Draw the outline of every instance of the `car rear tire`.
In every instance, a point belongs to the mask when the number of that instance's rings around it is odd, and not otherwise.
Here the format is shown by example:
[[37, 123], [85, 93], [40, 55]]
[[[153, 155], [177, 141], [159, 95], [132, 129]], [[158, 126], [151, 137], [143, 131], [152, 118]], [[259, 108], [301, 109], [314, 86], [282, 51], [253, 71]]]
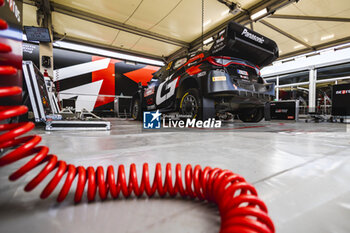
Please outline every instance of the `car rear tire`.
[[184, 117], [182, 118], [198, 119], [202, 119], [202, 101], [199, 95], [199, 93], [197, 89], [193, 88], [189, 89], [182, 95], [179, 108], [179, 113], [182, 115], [188, 116], [189, 117]]
[[251, 109], [247, 109], [242, 111], [242, 112], [238, 114], [239, 119], [244, 122], [249, 122], [253, 123], [260, 122], [264, 117], [264, 112], [263, 108], [253, 108]]
[[139, 98], [135, 98], [132, 103], [131, 115], [134, 120], [136, 120], [141, 121], [142, 119], [142, 111], [140, 102]]

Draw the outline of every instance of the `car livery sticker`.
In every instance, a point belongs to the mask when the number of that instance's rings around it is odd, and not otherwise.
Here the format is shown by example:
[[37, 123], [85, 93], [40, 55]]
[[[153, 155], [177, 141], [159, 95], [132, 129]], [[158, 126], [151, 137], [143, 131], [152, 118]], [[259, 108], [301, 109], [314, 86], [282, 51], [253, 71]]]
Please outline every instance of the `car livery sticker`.
[[155, 89], [155, 88], [154, 84], [153, 86], [151, 86], [146, 89], [145, 88], [144, 97], [145, 97], [149, 96], [153, 94]]
[[[176, 84], [178, 79], [178, 77], [171, 81], [170, 82], [172, 75], [159, 85], [156, 96], [156, 104], [159, 105], [169, 98], [174, 95], [175, 91]], [[162, 95], [162, 92], [163, 88], [166, 92], [167, 90], [166, 94]]]

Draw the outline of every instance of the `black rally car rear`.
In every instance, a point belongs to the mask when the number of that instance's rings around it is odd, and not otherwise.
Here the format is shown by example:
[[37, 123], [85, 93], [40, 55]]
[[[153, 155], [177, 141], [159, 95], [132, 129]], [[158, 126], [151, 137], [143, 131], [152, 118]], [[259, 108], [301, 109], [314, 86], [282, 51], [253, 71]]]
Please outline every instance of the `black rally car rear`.
[[273, 99], [275, 93], [274, 88], [274, 84], [267, 84], [260, 76], [260, 68], [269, 64], [278, 58], [278, 48], [275, 42], [234, 22], [230, 22], [226, 28], [219, 32], [212, 47], [211, 48], [207, 60], [212, 67], [210, 72], [208, 73], [205, 85], [204, 92], [206, 96], [214, 98], [227, 107], [236, 109], [240, 107], [248, 106], [261, 105]]

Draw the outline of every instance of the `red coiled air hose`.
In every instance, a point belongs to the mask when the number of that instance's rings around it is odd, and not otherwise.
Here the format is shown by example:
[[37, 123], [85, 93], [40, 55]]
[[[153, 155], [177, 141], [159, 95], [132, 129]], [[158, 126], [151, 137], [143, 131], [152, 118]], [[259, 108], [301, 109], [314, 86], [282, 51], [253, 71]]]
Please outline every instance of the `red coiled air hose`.
[[[0, 149], [14, 148], [0, 158], [1, 167], [19, 160], [28, 156], [35, 155], [30, 161], [10, 175], [9, 179], [13, 181], [19, 178], [42, 163], [46, 163], [46, 165], [35, 178], [30, 181], [25, 187], [25, 191], [31, 191], [51, 172], [57, 168], [55, 175], [47, 185], [40, 195], [42, 199], [47, 198], [53, 191], [66, 173], [66, 178], [63, 186], [57, 198], [58, 203], [63, 201], [67, 195], [74, 180], [77, 179], [77, 186], [74, 201], [80, 203], [86, 182], [88, 183], [87, 197], [89, 201], [94, 201], [97, 190], [102, 200], [106, 199], [109, 193], [113, 198], [117, 198], [120, 193], [127, 198], [133, 193], [138, 197], [145, 193], [150, 197], [157, 193], [162, 197], [168, 194], [173, 197], [179, 194], [184, 197], [196, 198], [217, 204], [221, 215], [221, 232], [255, 232], [268, 233], [275, 232], [273, 223], [267, 214], [267, 207], [257, 196], [255, 188], [246, 182], [244, 178], [227, 170], [207, 167], [203, 169], [198, 165], [192, 169], [191, 165], [186, 165], [184, 179], [182, 177], [181, 165], [177, 164], [175, 168], [175, 185], [172, 181], [172, 172], [170, 163], [166, 165], [164, 183], [162, 183], [162, 172], [160, 163], [156, 165], [153, 183], [150, 183], [148, 164], [143, 165], [142, 177], [140, 185], [138, 181], [135, 163], [130, 166], [130, 173], [128, 182], [123, 164], [119, 166], [116, 174], [113, 166], [107, 167], [106, 179], [104, 170], [100, 165], [96, 170], [92, 167], [85, 168], [81, 166], [74, 166], [58, 159], [56, 155], [48, 154], [49, 148], [45, 146], [37, 146], [42, 139], [38, 135], [19, 137], [34, 128], [34, 124], [30, 122], [25, 123], [0, 124], [0, 131], [5, 133], [0, 135]], [[0, 106], [0, 122], [23, 114], [27, 112], [27, 106]], [[0, 97], [18, 95], [22, 90], [18, 87], [0, 87]], [[17, 72], [14, 67], [0, 66], [0, 79]], [[3, 52], [10, 51], [4, 48]]]

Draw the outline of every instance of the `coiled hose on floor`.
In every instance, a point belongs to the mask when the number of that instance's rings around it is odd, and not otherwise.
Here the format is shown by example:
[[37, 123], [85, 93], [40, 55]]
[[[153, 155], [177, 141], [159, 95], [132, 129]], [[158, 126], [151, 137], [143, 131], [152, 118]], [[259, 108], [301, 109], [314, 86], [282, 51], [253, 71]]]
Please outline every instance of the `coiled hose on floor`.
[[[164, 184], [162, 180], [162, 171], [160, 163], [156, 165], [153, 183], [150, 182], [148, 163], [143, 164], [141, 184], [138, 183], [135, 163], [130, 166], [129, 179], [127, 180], [124, 165], [120, 165], [116, 174], [112, 165], [107, 168], [106, 178], [104, 168], [99, 166], [96, 170], [92, 167], [75, 166], [58, 159], [56, 155], [49, 154], [49, 148], [45, 146], [38, 146], [42, 138], [36, 135], [20, 137], [34, 128], [34, 124], [30, 122], [23, 123], [7, 123], [0, 125], [0, 148], [9, 150], [0, 158], [0, 167], [4, 166], [29, 156], [34, 156], [31, 160], [9, 176], [10, 181], [14, 181], [41, 164], [46, 163], [41, 172], [24, 187], [25, 191], [32, 191], [50, 173], [57, 169], [55, 174], [39, 196], [43, 199], [47, 198], [54, 190], [65, 174], [67, 176], [57, 198], [58, 203], [63, 201], [69, 192], [74, 179], [77, 179], [77, 184], [74, 201], [80, 203], [87, 182], [87, 200], [94, 201], [97, 191], [102, 200], [106, 199], [109, 193], [112, 198], [117, 198], [120, 193], [127, 198], [133, 194], [138, 197], [145, 194], [150, 197], [157, 193], [162, 197], [167, 195], [174, 197], [179, 194], [183, 197], [196, 198], [217, 204], [221, 217], [221, 227], [220, 232], [255, 232], [268, 233], [275, 232], [273, 223], [267, 214], [267, 207], [257, 196], [255, 188], [246, 182], [244, 178], [228, 170], [207, 167], [203, 169], [198, 165], [193, 168], [190, 164], [185, 167], [184, 179], [182, 173], [181, 165], [177, 164], [175, 168], [175, 184], [173, 184], [171, 164], [166, 164]], [[0, 123], [9, 119], [26, 113], [28, 109], [24, 106], [0, 106]], [[0, 97], [7, 97], [21, 94], [21, 87], [0, 87]], [[10, 75], [16, 74], [17, 70], [11, 66], [0, 66], [0, 78], [6, 78]], [[11, 48], [7, 45], [0, 44], [0, 53], [10, 52]], [[0, 29], [6, 29], [6, 22], [1, 21]]]

